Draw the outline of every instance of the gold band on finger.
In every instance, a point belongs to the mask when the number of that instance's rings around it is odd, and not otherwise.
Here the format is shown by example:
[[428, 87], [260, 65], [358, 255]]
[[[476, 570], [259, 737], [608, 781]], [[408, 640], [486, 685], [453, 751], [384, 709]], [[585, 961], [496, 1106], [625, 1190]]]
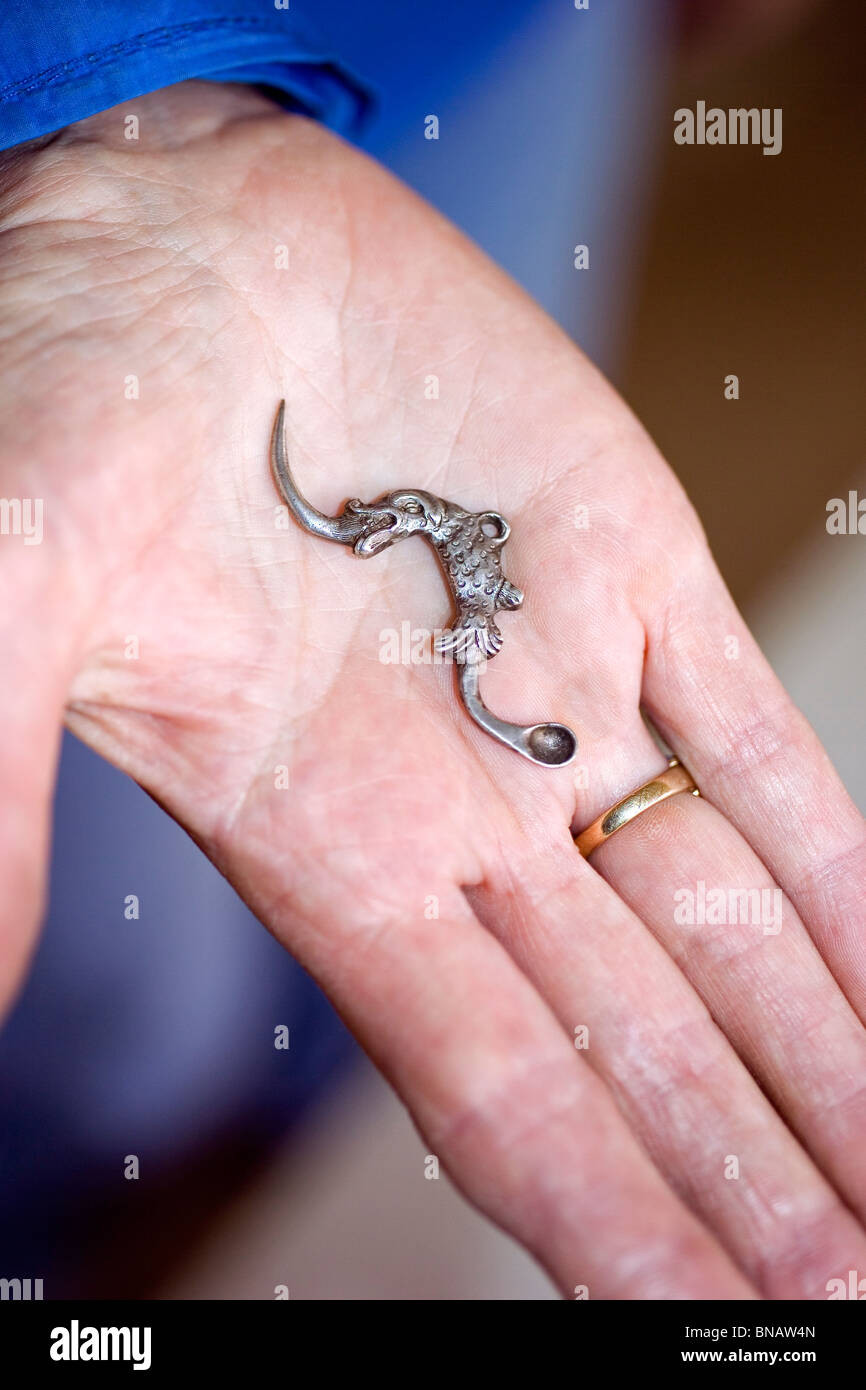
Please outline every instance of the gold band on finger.
[[675, 756], [669, 760], [667, 769], [639, 787], [601, 815], [587, 828], [573, 839], [582, 857], [587, 858], [603, 843], [624, 826], [655, 804], [681, 792], [687, 792], [699, 797], [700, 792], [692, 776]]

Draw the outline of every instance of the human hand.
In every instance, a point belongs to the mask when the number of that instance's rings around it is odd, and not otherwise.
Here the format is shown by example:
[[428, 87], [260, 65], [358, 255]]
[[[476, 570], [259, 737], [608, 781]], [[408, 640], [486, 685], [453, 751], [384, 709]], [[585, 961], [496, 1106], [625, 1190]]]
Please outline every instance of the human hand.
[[[0, 537], [4, 711], [0, 727], [3, 980], [9, 993], [33, 943], [42, 890], [51, 788], [60, 721], [140, 782], [193, 836], [282, 943], [311, 971], [410, 1107], [429, 1145], [472, 1200], [531, 1249], [568, 1293], [581, 1284], [595, 1297], [824, 1297], [826, 1280], [866, 1263], [866, 1181], [858, 1159], [864, 1125], [864, 826], [808, 728], [769, 672], [718, 578], [698, 522], [672, 475], [617, 395], [541, 312], [454, 229], [377, 167], [324, 131], [246, 91], [194, 83], [137, 100], [142, 138], [126, 143], [120, 107], [4, 161], [0, 199], [0, 388], [7, 421], [0, 453], [0, 496], [44, 499], [44, 544]], [[576, 766], [552, 772], [532, 766], [478, 732], [458, 706], [448, 666], [382, 664], [381, 630], [447, 624], [447, 597], [432, 554], [416, 540], [364, 562], [277, 520], [266, 449], [276, 402], [286, 396], [292, 464], [305, 494], [324, 511], [406, 485], [510, 518], [506, 571], [527, 596], [520, 615], [503, 615], [505, 649], [483, 677], [490, 707], [521, 722], [561, 718], [581, 739]], [[648, 812], [583, 863], [570, 837], [662, 763], [640, 717], [642, 702], [696, 777], [705, 797], [677, 797]], [[678, 926], [674, 894], [697, 886], [783, 889], [782, 928]]]

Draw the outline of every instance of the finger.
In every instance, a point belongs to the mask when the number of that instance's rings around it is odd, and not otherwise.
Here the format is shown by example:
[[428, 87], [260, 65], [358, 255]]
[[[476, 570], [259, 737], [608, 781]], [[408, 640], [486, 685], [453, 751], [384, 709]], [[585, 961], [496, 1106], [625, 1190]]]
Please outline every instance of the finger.
[[2, 796], [0, 800], [0, 939], [0, 1012], [6, 1009], [20, 983], [35, 943], [43, 910], [51, 818], [51, 803], [60, 739], [66, 680], [62, 667], [65, 639], [52, 630], [56, 602], [38, 581], [43, 561], [30, 549], [10, 555], [11, 544], [22, 545], [19, 536], [0, 537], [0, 675], [4, 706], [0, 720], [0, 768], [2, 772]]
[[[545, 1005], [498, 944], [479, 925], [459, 891], [447, 885], [404, 883], [382, 877], [373, 907], [362, 915], [361, 900], [340, 899], [335, 877], [295, 883], [291, 894], [302, 915], [285, 907], [285, 880], [258, 867], [255, 908], [276, 923], [277, 931], [321, 983], [360, 1039], [409, 1105], [429, 1144], [467, 1195], [536, 1254], [567, 1293], [586, 1285], [592, 1298], [747, 1298], [754, 1294], [711, 1237], [671, 1193], [627, 1129], [605, 1087], [576, 1054]], [[439, 919], [425, 920], [422, 908], [432, 889], [439, 894]], [[342, 880], [348, 860], [343, 852], [338, 876]], [[266, 900], [282, 894], [283, 908]]]
[[798, 911], [843, 990], [863, 1020], [866, 1013], [866, 828], [810, 726], [790, 701], [745, 626], [715, 570], [708, 566], [683, 578], [660, 611], [648, 620], [648, 641], [643, 700], [653, 720], [696, 779], [706, 797], [741, 831]]
[[494, 888], [475, 890], [472, 902], [557, 1014], [564, 1028], [588, 1045], [583, 1055], [612, 1088], [627, 1119], [672, 1185], [724, 1243], [753, 1282], [769, 1297], [824, 1297], [827, 1279], [850, 1267], [851, 1258], [866, 1259], [866, 1235], [775, 1112], [679, 970], [641, 922], [566, 843], [528, 861], [513, 848], [506, 860], [512, 872]]
[[591, 863], [645, 922], [700, 995], [742, 1059], [831, 1182], [862, 1219], [866, 1219], [866, 1173], [861, 1162], [866, 1133], [866, 1034], [794, 910], [739, 832], [712, 805], [688, 795], [678, 795], [641, 814], [594, 851]]
[[[594, 1297], [750, 1297], [753, 1292], [712, 1238], [674, 1196], [632, 1136], [602, 1083], [576, 1054], [547, 1007], [499, 945], [480, 927], [454, 883], [477, 878], [479, 825], [495, 839], [498, 804], [477, 765], [445, 755], [436, 734], [436, 757], [429, 756], [431, 734], [407, 701], [402, 709], [370, 698], [369, 684], [347, 682], [339, 721], [326, 710], [304, 731], [303, 743], [312, 750], [329, 746], [327, 760], [310, 751], [296, 763], [292, 796], [274, 792], [271, 777], [254, 778], [227, 816], [208, 814], [199, 790], [184, 779], [155, 777], [160, 758], [134, 769], [168, 809], [185, 823], [253, 909], [314, 975], [412, 1110], [432, 1149], [471, 1199], [536, 1253], [567, 1292], [586, 1284]], [[426, 878], [406, 871], [413, 864], [431, 864]], [[359, 737], [377, 756], [358, 758]], [[363, 718], [353, 716], [353, 699], [364, 703]]]

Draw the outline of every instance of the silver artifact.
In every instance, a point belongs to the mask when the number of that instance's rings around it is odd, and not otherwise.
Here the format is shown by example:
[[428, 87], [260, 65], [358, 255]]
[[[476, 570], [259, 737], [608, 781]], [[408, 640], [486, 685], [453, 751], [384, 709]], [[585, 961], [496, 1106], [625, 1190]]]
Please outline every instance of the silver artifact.
[[535, 763], [547, 766], [561, 766], [571, 761], [577, 749], [577, 738], [567, 726], [552, 722], [522, 726], [499, 719], [485, 705], [479, 693], [479, 669], [502, 648], [502, 636], [494, 615], [521, 606], [524, 594], [503, 575], [500, 552], [510, 533], [509, 523], [496, 511], [474, 513], [422, 490], [404, 489], [390, 492], [369, 505], [352, 498], [338, 516], [330, 517], [313, 508], [299, 492], [290, 471], [285, 435], [285, 402], [280, 402], [272, 434], [271, 459], [276, 486], [293, 516], [309, 533], [350, 546], [358, 556], [369, 557], [413, 535], [423, 536], [434, 547], [456, 605], [456, 618], [450, 629], [437, 640], [438, 650], [452, 654], [457, 667], [459, 693], [470, 716], [485, 732]]

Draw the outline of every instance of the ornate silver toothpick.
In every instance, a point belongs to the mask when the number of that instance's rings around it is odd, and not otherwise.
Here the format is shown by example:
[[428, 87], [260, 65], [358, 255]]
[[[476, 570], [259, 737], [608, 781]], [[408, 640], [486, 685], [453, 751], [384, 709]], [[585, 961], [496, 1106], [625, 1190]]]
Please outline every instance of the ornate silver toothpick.
[[285, 402], [280, 402], [272, 434], [271, 459], [275, 481], [282, 498], [297, 521], [311, 534], [351, 546], [357, 556], [369, 557], [415, 534], [428, 540], [438, 555], [456, 607], [456, 621], [435, 643], [440, 651], [452, 653], [458, 671], [458, 688], [465, 707], [475, 722], [493, 737], [539, 765], [560, 766], [572, 761], [577, 748], [577, 738], [567, 726], [549, 722], [524, 727], [497, 718], [485, 705], [479, 693], [479, 671], [485, 660], [497, 655], [503, 640], [494, 616], [500, 611], [520, 608], [524, 594], [502, 575], [501, 550], [510, 533], [509, 523], [496, 511], [474, 513], [422, 490], [406, 489], [390, 492], [369, 505], [350, 499], [337, 517], [330, 517], [313, 508], [299, 492], [290, 471], [285, 436]]

